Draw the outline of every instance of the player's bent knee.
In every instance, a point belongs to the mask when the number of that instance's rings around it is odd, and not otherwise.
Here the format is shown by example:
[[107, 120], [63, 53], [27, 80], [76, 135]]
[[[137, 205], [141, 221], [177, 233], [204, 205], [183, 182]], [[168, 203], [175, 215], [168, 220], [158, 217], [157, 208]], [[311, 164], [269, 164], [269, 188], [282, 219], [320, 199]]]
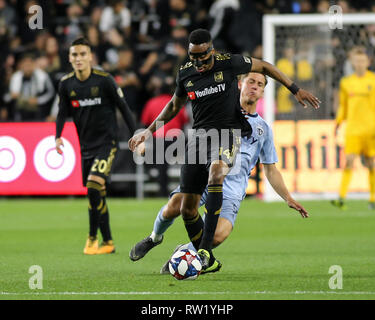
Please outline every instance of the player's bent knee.
[[218, 184], [223, 184], [223, 183], [225, 176], [223, 173], [224, 172], [215, 172], [209, 175], [208, 183], [209, 185]]
[[180, 211], [182, 199], [182, 195], [179, 193], [177, 193], [173, 195], [169, 200], [163, 211], [163, 217], [167, 219], [172, 219], [177, 217], [180, 215]]
[[195, 217], [197, 213], [196, 209], [186, 207], [182, 206], [180, 210], [180, 212], [183, 218], [188, 218], [186, 219], [193, 218]]
[[163, 217], [167, 219], [172, 219], [178, 217], [180, 214], [180, 206], [176, 207], [177, 206], [170, 206], [169, 204], [164, 208], [163, 213]]
[[210, 173], [208, 180], [208, 184], [210, 185], [215, 184], [222, 184], [224, 180], [225, 176], [225, 172], [224, 172], [223, 168], [220, 167], [219, 169], [218, 166], [215, 170], [211, 170]]
[[224, 178], [226, 177], [222, 176], [217, 176], [210, 178], [208, 181], [208, 185], [214, 185], [223, 184]]
[[200, 198], [200, 195], [196, 194], [187, 194], [181, 193], [181, 203], [180, 212], [184, 220], [185, 219], [190, 219], [196, 217], [198, 210]]

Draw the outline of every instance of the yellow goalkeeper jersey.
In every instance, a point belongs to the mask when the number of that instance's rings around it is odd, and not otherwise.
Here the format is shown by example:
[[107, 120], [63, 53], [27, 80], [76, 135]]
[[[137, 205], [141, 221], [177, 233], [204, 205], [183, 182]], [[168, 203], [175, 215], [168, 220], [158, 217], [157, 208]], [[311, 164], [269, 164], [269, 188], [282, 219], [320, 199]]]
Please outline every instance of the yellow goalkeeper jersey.
[[346, 120], [346, 135], [375, 135], [375, 73], [368, 71], [361, 77], [355, 74], [341, 78], [339, 94], [340, 102], [337, 114], [336, 121], [339, 124]]

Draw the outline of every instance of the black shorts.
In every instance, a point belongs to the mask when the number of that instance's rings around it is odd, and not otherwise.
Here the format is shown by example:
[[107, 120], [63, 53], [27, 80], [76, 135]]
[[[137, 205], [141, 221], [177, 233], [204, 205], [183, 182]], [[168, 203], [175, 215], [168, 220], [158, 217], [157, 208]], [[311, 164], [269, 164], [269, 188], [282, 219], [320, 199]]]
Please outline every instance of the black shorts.
[[[222, 160], [227, 164], [229, 168], [232, 168], [235, 162], [236, 156], [240, 148], [241, 140], [241, 136], [240, 132], [234, 132], [231, 128], [227, 133], [229, 134], [222, 136], [220, 134], [218, 138], [214, 139], [207, 138], [208, 134], [196, 134], [189, 138], [185, 152], [185, 163], [181, 166], [180, 184], [182, 193], [187, 193], [202, 194], [207, 185], [211, 163], [216, 160]], [[201, 142], [205, 140], [206, 142]]]
[[109, 181], [109, 177], [112, 166], [118, 147], [119, 146], [111, 144], [107, 144], [90, 153], [89, 157], [82, 158], [82, 178], [83, 186], [86, 186], [87, 182], [88, 175], [93, 175], [101, 177], [106, 180], [107, 184]]

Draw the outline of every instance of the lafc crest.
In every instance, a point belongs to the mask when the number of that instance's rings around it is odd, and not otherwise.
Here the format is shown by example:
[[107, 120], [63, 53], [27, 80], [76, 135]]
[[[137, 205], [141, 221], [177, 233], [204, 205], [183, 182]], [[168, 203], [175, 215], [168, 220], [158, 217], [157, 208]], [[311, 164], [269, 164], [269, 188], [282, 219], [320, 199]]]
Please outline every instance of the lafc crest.
[[219, 72], [215, 72], [214, 74], [214, 78], [215, 82], [222, 82], [224, 80], [223, 76], [223, 72], [221, 71]]
[[99, 92], [99, 87], [94, 86], [96, 87], [91, 87], [91, 95], [95, 97], [96, 96], [98, 96]]

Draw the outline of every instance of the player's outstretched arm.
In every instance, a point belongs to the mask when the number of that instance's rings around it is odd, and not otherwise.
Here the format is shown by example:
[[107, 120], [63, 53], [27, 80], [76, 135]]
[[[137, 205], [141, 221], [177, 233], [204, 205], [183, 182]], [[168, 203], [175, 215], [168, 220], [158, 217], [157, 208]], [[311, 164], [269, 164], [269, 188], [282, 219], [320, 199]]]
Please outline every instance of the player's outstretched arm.
[[107, 88], [108, 92], [108, 94], [114, 104], [120, 111], [123, 118], [125, 122], [126, 123], [131, 135], [133, 135], [136, 129], [136, 126], [134, 118], [131, 110], [125, 98], [122, 90], [117, 84], [115, 80], [112, 76], [110, 76], [105, 78], [106, 80], [105, 84]]
[[307, 106], [305, 102], [307, 102], [316, 109], [319, 108], [320, 100], [311, 93], [301, 88], [300, 88], [279, 69], [275, 66], [267, 62], [258, 59], [252, 58], [252, 72], [257, 72], [262, 73], [274, 79], [282, 84], [290, 90], [293, 94], [299, 103], [306, 108]]
[[59, 112], [56, 121], [56, 133], [55, 137], [56, 151], [60, 154], [64, 153], [63, 152], [61, 148], [63, 145], [64, 147], [63, 142], [61, 136], [64, 126], [66, 119], [66, 113], [64, 109], [60, 107]]
[[68, 112], [68, 103], [64, 93], [63, 86], [61, 82], [59, 84], [58, 96], [59, 94], [59, 109], [58, 114], [56, 120], [56, 133], [55, 135], [56, 151], [60, 154], [64, 153], [60, 147], [64, 146], [62, 141], [61, 136], [66, 120]]
[[308, 218], [309, 216], [308, 212], [304, 209], [305, 208], [292, 198], [285, 184], [281, 174], [279, 170], [277, 169], [275, 164], [263, 164], [264, 168], [265, 174], [268, 180], [273, 188], [286, 202], [289, 207], [298, 211], [303, 218]]
[[[134, 152], [138, 145], [150, 138], [157, 128], [157, 122], [161, 122], [165, 124], [167, 123], [175, 117], [186, 102], [187, 97], [179, 97], [175, 94], [172, 98], [166, 105], [162, 111], [156, 119], [152, 123], [148, 128], [139, 133], [135, 135], [128, 141], [129, 149]], [[159, 125], [158, 129], [161, 127]]]

